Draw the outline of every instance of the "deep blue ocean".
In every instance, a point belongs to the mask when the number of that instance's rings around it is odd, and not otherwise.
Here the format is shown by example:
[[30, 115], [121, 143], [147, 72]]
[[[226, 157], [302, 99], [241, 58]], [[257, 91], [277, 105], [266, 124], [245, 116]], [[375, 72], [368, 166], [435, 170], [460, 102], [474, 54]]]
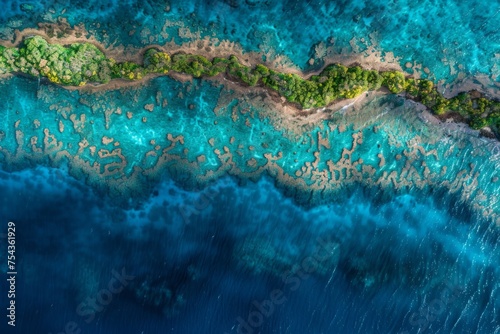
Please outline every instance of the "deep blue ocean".
[[[500, 334], [500, 145], [498, 140], [481, 137], [478, 132], [437, 122], [426, 112], [398, 96], [367, 95], [361, 104], [339, 110], [320, 110], [306, 122], [299, 117], [291, 121], [277, 112], [273, 102], [251, 93], [246, 95], [221, 82], [201, 79], [181, 81], [164, 75], [131, 87], [91, 91], [68, 90], [27, 76], [0, 77], [0, 214], [1, 308], [0, 333], [86, 334], [227, 333], [393, 333], [397, 334], [446, 333]], [[446, 0], [424, 1], [272, 1], [268, 0], [130, 1], [24, 1], [0, 0], [0, 40], [12, 41], [16, 30], [43, 29], [43, 24], [58, 24], [71, 30], [78, 25], [103, 46], [137, 48], [170, 42], [181, 46], [210, 39], [215, 50], [227, 41], [236, 43], [235, 53], [262, 55], [262, 60], [307, 71], [320, 69], [333, 56], [374, 57], [442, 83], [454, 85], [462, 79], [474, 80], [486, 90], [498, 92], [500, 61], [500, 2]], [[10, 327], [8, 320], [8, 221], [16, 224], [16, 324]]]

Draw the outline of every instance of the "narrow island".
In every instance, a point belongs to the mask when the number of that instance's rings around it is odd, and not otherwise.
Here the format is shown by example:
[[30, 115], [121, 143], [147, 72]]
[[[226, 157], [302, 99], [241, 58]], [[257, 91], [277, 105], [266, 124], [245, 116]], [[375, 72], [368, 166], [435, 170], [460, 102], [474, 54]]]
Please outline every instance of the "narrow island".
[[227, 58], [214, 58], [210, 60], [200, 55], [180, 53], [170, 55], [155, 48], [149, 48], [144, 52], [142, 64], [128, 61], [118, 62], [108, 57], [92, 43], [74, 43], [70, 45], [52, 44], [39, 36], [29, 36], [17, 47], [0, 46], [0, 74], [14, 73], [46, 78], [51, 82], [59, 85], [81, 87], [89, 83], [96, 84], [105, 84], [114, 79], [141, 80], [148, 74], [164, 75], [173, 72], [189, 75], [195, 78], [212, 77], [221, 74], [235, 80], [244, 85], [266, 87], [276, 92], [301, 109], [320, 108], [342, 99], [354, 98], [365, 92], [377, 90], [383, 87], [395, 94], [404, 94], [405, 98], [421, 103], [438, 116], [444, 116], [453, 113], [472, 128], [477, 130], [489, 127], [498, 139], [500, 135], [500, 102], [486, 97], [481, 92], [473, 91], [460, 93], [454, 97], [447, 99], [439, 92], [431, 80], [412, 78], [399, 71], [386, 71], [366, 70], [357, 65], [348, 67], [338, 64], [332, 64], [325, 67], [320, 74], [304, 78], [296, 74], [278, 72], [259, 63], [253, 68], [243, 65], [234, 54]]

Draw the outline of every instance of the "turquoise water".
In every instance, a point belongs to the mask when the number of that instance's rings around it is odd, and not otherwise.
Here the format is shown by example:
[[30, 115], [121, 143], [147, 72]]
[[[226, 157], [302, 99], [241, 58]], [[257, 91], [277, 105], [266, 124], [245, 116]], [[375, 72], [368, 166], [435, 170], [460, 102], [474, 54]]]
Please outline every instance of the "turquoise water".
[[[496, 197], [498, 193], [498, 144], [496, 140], [479, 138], [473, 132], [453, 131], [442, 126], [427, 124], [421, 111], [397, 97], [369, 99], [357, 110], [340, 113], [298, 132], [289, 127], [282, 116], [210, 82], [195, 80], [190, 83], [182, 83], [163, 76], [142, 86], [98, 93], [70, 92], [54, 86], [40, 85], [31, 79], [15, 78], [3, 82], [4, 98], [8, 118], [3, 131], [5, 135], [3, 149], [6, 169], [41, 163], [55, 167], [66, 166], [71, 174], [85, 178], [88, 183], [108, 194], [121, 203], [141, 194], [146, 195], [165, 171], [189, 188], [198, 189], [226, 174], [252, 180], [264, 175], [272, 175], [281, 187], [300, 204], [311, 205], [332, 201], [345, 187], [360, 184], [393, 192], [418, 193], [446, 192], [482, 216], [485, 212], [491, 223], [497, 223]], [[147, 104], [152, 106], [152, 111], [146, 109]]]
[[[396, 96], [368, 94], [351, 107], [315, 110], [308, 116], [292, 117], [281, 104], [259, 90], [246, 90], [222, 80], [177, 80], [162, 76], [129, 88], [74, 92], [36, 79], [14, 76], [0, 80], [2, 122], [0, 126], [0, 221], [16, 221], [18, 250], [18, 333], [61, 333], [68, 325], [85, 333], [433, 333], [496, 333], [500, 330], [499, 277], [500, 143], [457, 124], [441, 123], [413, 103]], [[238, 42], [243, 53], [258, 52], [271, 63], [276, 55], [286, 55], [294, 66], [307, 70], [321, 67], [335, 52], [350, 55], [364, 52], [372, 46], [385, 53], [393, 52], [402, 68], [409, 60], [428, 68], [435, 79], [453, 81], [463, 74], [470, 78], [484, 73], [495, 81], [498, 71], [499, 3], [445, 1], [401, 2], [361, 2], [184, 1], [180, 2], [41, 2], [22, 9], [13, 1], [2, 14], [0, 37], [9, 39], [15, 29], [64, 18], [72, 25], [83, 24], [92, 36], [106, 45], [141, 47], [173, 40], [179, 44], [207, 37]], [[124, 270], [132, 279], [105, 304], [102, 293], [116, 273]], [[87, 300], [101, 296], [101, 304], [92, 308]], [[1, 234], [2, 256], [6, 258], [5, 234]], [[7, 288], [6, 280], [1, 281], [2, 294]]]
[[[18, 27], [20, 23], [34, 28], [39, 17], [43, 16], [43, 21], [56, 22], [59, 17], [67, 19], [72, 26], [84, 23], [90, 33], [105, 44], [142, 46], [150, 44], [162, 44], [173, 39], [178, 43], [206, 37], [232, 41], [240, 44], [244, 51], [263, 51], [275, 55], [285, 55], [300, 68], [307, 68], [309, 59], [315, 56], [315, 47], [321, 43], [326, 48], [331, 46], [334, 53], [364, 52], [372, 45], [383, 54], [393, 52], [402, 67], [408, 62], [419, 64], [428, 68], [437, 80], [452, 81], [458, 77], [460, 72], [470, 75], [486, 74], [495, 80], [499, 77], [498, 36], [500, 25], [500, 4], [496, 2], [460, 1], [392, 1], [388, 2], [364, 1], [319, 2], [314, 1], [172, 1], [163, 3], [136, 1], [98, 1], [81, 3], [77, 1], [48, 2], [42, 8], [35, 5], [32, 12], [22, 12], [13, 4], [14, 10], [2, 12], [7, 26]], [[53, 8], [53, 12], [42, 16], [37, 9]], [[357, 46], [354, 51], [350, 42], [354, 37]], [[316, 59], [316, 64], [322, 64], [321, 59]], [[325, 53], [320, 51], [320, 58]]]
[[[3, 164], [3, 186], [3, 218], [21, 222], [24, 259], [22, 263], [23, 290], [29, 291], [42, 265], [52, 268], [44, 274], [65, 284], [52, 287], [29, 306], [37, 316], [22, 326], [42, 323], [48, 333], [74, 319], [87, 332], [120, 330], [119, 318], [138, 313], [141, 317], [127, 330], [156, 332], [167, 326], [180, 333], [196, 333], [201, 323], [212, 332], [238, 332], [238, 319], [252, 313], [254, 300], [265, 300], [276, 286], [286, 292], [287, 302], [258, 328], [267, 333], [287, 325], [281, 332], [414, 332], [427, 326], [435, 332], [461, 332], [472, 327], [483, 333], [495, 329], [498, 273], [497, 184], [491, 180], [497, 175], [496, 142], [426, 124], [415, 108], [394, 97], [370, 100], [359, 110], [345, 112], [308, 129], [301, 135], [292, 133], [266, 109], [258, 109], [231, 92], [202, 80], [184, 84], [163, 76], [137, 88], [93, 94], [68, 91], [20, 77], [2, 82], [9, 117], [2, 146], [10, 154]], [[111, 314], [101, 313], [89, 326], [76, 310], [61, 318], [59, 308], [73, 310], [87, 297], [97, 293], [115, 267], [129, 267], [139, 279], [110, 308]], [[297, 286], [280, 278], [318, 248], [318, 236], [335, 246], [335, 254]], [[171, 291], [168, 298], [154, 285], [157, 303], [137, 298], [136, 291], [141, 284], [161, 284]], [[48, 313], [34, 312], [52, 302], [57, 295], [60, 305]], [[318, 144], [318, 135], [329, 140], [329, 148]], [[103, 153], [119, 150], [121, 155], [110, 157]], [[143, 108], [148, 102], [154, 105], [152, 113]], [[443, 299], [448, 290], [453, 292], [454, 299]], [[399, 186], [397, 190], [390, 176], [393, 171]], [[217, 102], [225, 99], [229, 103], [218, 109]], [[103, 137], [113, 138], [112, 143], [102, 144]], [[57, 167], [28, 169], [36, 165]], [[309, 307], [297, 315], [303, 304]], [[49, 263], [34, 259], [51, 258]], [[38, 138], [33, 149], [32, 137]]]

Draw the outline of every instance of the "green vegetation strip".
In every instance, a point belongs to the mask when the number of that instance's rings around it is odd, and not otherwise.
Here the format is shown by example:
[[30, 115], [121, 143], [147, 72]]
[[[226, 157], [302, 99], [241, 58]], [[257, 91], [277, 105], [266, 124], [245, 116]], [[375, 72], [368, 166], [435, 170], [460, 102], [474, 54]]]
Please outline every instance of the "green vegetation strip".
[[497, 134], [500, 127], [500, 102], [485, 98], [476, 92], [462, 93], [450, 99], [443, 97], [430, 80], [407, 78], [403, 73], [396, 71], [381, 72], [363, 69], [358, 66], [348, 67], [337, 64], [329, 65], [318, 75], [305, 79], [295, 74], [277, 72], [260, 64], [252, 68], [242, 65], [236, 57], [207, 59], [198, 55], [179, 53], [171, 55], [153, 48], [144, 52], [143, 65], [132, 62], [117, 62], [107, 56], [91, 43], [77, 43], [67, 46], [49, 43], [40, 36], [27, 37], [18, 48], [7, 48], [0, 45], [0, 74], [12, 72], [23, 73], [38, 77], [45, 77], [53, 83], [69, 86], [83, 86], [88, 83], [107, 83], [111, 80], [119, 78], [138, 81], [148, 74], [165, 74], [171, 71], [190, 75], [196, 78], [213, 76], [222, 73], [250, 86], [262, 85], [276, 91], [290, 102], [295, 103], [305, 109], [323, 107], [336, 100], [354, 98], [367, 91], [372, 91], [384, 87], [393, 93], [406, 93], [407, 98], [420, 102], [438, 115], [454, 112], [460, 114], [472, 128], [477, 130], [489, 125]]

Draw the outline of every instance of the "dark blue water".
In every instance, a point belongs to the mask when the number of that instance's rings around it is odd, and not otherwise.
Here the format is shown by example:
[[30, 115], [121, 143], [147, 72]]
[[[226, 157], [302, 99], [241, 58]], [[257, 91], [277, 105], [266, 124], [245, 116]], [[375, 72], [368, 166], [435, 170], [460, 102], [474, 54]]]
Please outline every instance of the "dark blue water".
[[[241, 328], [241, 332], [268, 333], [417, 333], [419, 328], [432, 333], [494, 333], [498, 312], [498, 232], [461, 217], [452, 217], [429, 200], [423, 201], [411, 196], [397, 196], [386, 203], [376, 203], [361, 189], [338, 204], [320, 206], [308, 211], [298, 207], [276, 190], [269, 178], [239, 186], [233, 180], [225, 178], [200, 193], [186, 192], [169, 181], [163, 182], [149, 199], [136, 210], [123, 210], [100, 200], [89, 188], [58, 170], [39, 168], [23, 172], [1, 175], [2, 197], [1, 220], [15, 220], [17, 231], [18, 275], [16, 300], [18, 304], [17, 333], [60, 333], [71, 322], [76, 323], [83, 333], [201, 333], [237, 333], [239, 319], [244, 319], [249, 329]], [[107, 291], [114, 272], [124, 273], [126, 288], [108, 298]], [[279, 302], [272, 307], [268, 305], [272, 297]], [[91, 300], [97, 297], [97, 306], [92, 308]], [[149, 283], [150, 289], [139, 289]], [[259, 311], [256, 305], [266, 305]]]

